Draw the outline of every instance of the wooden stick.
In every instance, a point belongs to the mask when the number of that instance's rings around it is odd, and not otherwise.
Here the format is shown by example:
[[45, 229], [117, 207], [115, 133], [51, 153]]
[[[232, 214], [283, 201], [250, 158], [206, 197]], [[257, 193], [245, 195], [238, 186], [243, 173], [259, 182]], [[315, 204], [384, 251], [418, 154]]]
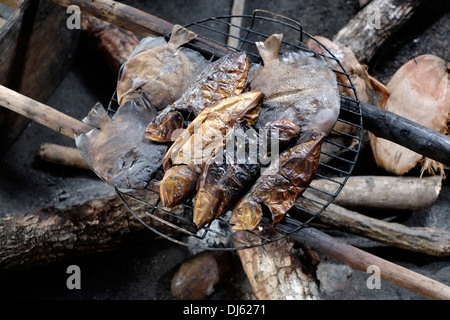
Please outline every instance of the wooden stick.
[[34, 121], [73, 139], [77, 135], [90, 131], [92, 127], [59, 111], [27, 97], [5, 87], [0, 85], [0, 106], [1, 106], [20, 114]]
[[[376, 107], [367, 103], [360, 102], [363, 127], [378, 137], [383, 138], [396, 143], [445, 165], [450, 166], [450, 137], [393, 113]], [[346, 100], [341, 100], [341, 111], [345, 112], [354, 110], [354, 103]]]
[[40, 159], [47, 162], [54, 163], [60, 165], [73, 167], [83, 169], [91, 170], [90, 166], [89, 166], [81, 156], [79, 152], [76, 148], [57, 145], [55, 144], [45, 143], [40, 146], [39, 155]]
[[104, 0], [99, 1], [73, 0], [50, 0], [51, 2], [64, 7], [73, 6], [78, 6], [82, 12], [112, 23], [120, 27], [143, 36], [163, 36], [169, 34], [173, 27], [172, 23], [166, 21], [135, 8], [116, 1]]
[[364, 62], [368, 62], [391, 35], [401, 27], [416, 12], [418, 7], [424, 1], [418, 0], [409, 0], [405, 1], [389, 0], [375, 0], [365, 7], [354, 17], [337, 33], [333, 39], [334, 42], [347, 46], [354, 52], [359, 61]]
[[[425, 209], [435, 202], [440, 193], [442, 184], [442, 176], [417, 177], [381, 176], [350, 176], [346, 182], [344, 187], [332, 203], [346, 208], [355, 210], [360, 209], [367, 209], [380, 211], [385, 210], [404, 210], [413, 211]], [[339, 185], [323, 179], [317, 179], [311, 182], [311, 186], [331, 194], [335, 193]], [[325, 198], [325, 193], [310, 191], [320, 197]], [[333, 178], [337, 181], [343, 182], [344, 178]]]
[[[449, 231], [432, 228], [418, 227], [409, 227], [398, 223], [388, 222], [378, 219], [369, 217], [344, 208], [334, 204], [330, 204], [313, 222], [318, 222], [346, 232], [362, 236], [379, 242], [387, 245], [396, 247], [433, 256], [442, 257], [450, 256], [450, 233]], [[302, 207], [317, 211], [319, 204], [315, 202], [301, 198], [298, 203]]]
[[295, 233], [289, 236], [299, 242], [310, 247], [347, 265], [354, 269], [367, 272], [369, 266], [377, 266], [380, 270], [380, 277], [385, 280], [417, 293], [430, 299], [439, 299], [446, 300], [450, 299], [450, 287], [444, 284], [420, 274], [366, 252], [328, 235], [325, 233], [310, 227], [306, 227]]
[[245, 7], [245, 0], [234, 0], [231, 12], [232, 17], [230, 21], [229, 35], [227, 40], [227, 44], [232, 47], [237, 48], [239, 44], [239, 40], [237, 38], [241, 37], [240, 36], [240, 28], [242, 24], [242, 18], [236, 16], [238, 16], [243, 15]]

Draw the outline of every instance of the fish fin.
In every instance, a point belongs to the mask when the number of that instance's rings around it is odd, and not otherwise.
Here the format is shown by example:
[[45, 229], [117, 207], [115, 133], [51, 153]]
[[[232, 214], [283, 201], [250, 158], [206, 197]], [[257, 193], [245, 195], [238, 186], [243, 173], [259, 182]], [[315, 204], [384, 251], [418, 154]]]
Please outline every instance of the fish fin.
[[168, 43], [178, 47], [189, 42], [198, 36], [197, 35], [197, 34], [177, 24], [176, 23], [173, 27], [171, 35], [169, 40]]
[[87, 116], [82, 120], [85, 123], [94, 127], [100, 128], [102, 127], [104, 123], [110, 122], [113, 120], [111, 120], [102, 104], [98, 101], [94, 106], [89, 112]]
[[276, 59], [278, 56], [283, 36], [283, 34], [272, 34], [271, 36], [267, 38], [264, 42], [256, 42], [256, 45], [259, 53], [265, 64], [270, 61]]

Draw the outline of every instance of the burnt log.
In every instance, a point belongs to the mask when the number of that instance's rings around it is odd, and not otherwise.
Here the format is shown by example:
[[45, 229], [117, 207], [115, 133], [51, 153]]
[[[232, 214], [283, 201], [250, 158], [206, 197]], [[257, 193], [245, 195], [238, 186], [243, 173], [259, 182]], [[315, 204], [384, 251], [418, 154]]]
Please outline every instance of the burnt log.
[[[115, 250], [129, 241], [141, 241], [155, 239], [155, 234], [149, 231], [144, 224], [133, 216], [129, 209], [133, 210], [141, 220], [150, 225], [157, 227], [168, 234], [175, 234], [174, 229], [164, 230], [164, 225], [155, 221], [144, 214], [150, 205], [158, 206], [159, 194], [148, 190], [134, 192], [134, 196], [147, 201], [127, 201], [128, 208], [118, 196], [113, 196], [92, 200], [63, 209], [53, 207], [43, 208], [35, 212], [0, 218], [0, 270], [6, 270], [24, 268], [43, 265], [73, 257]], [[152, 181], [150, 187], [158, 182]], [[156, 215], [158, 210], [154, 210]]]
[[394, 32], [401, 28], [411, 17], [417, 10], [419, 6], [424, 1], [418, 0], [409, 0], [405, 1], [389, 0], [374, 0], [362, 9], [334, 36], [333, 41], [349, 48], [354, 52], [359, 61], [367, 63]]
[[[367, 103], [359, 102], [361, 110], [362, 121], [364, 128], [371, 132], [376, 136], [396, 143], [445, 165], [450, 166], [450, 137], [393, 113], [376, 107]], [[342, 118], [350, 117], [354, 121], [355, 112], [359, 114], [359, 110], [355, 109], [355, 102], [347, 99], [341, 99], [341, 112], [344, 111]]]

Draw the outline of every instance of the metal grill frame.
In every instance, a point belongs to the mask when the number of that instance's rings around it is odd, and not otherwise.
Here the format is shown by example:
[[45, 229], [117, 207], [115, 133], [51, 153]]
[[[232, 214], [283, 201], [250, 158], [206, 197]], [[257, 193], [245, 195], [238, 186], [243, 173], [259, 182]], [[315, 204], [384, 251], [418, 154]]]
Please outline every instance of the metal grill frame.
[[[336, 185], [336, 190], [332, 193], [320, 189], [310, 185], [300, 198], [315, 203], [319, 208], [314, 212], [297, 204], [291, 209], [281, 222], [268, 228], [270, 235], [267, 230], [244, 231], [254, 235], [257, 242], [245, 243], [235, 237], [228, 222], [230, 212], [203, 227], [197, 227], [192, 221], [190, 214], [194, 208], [191, 203], [182, 204], [184, 214], [175, 214], [159, 206], [159, 201], [155, 204], [151, 204], [133, 196], [131, 192], [116, 189], [117, 194], [128, 209], [139, 221], [156, 234], [178, 244], [200, 249], [219, 250], [238, 250], [267, 244], [289, 236], [307, 226], [330, 205], [339, 193], [351, 175], [359, 156], [362, 140], [362, 115], [357, 92], [350, 77], [339, 60], [322, 44], [309, 34], [305, 32], [299, 22], [275, 13], [264, 10], [255, 10], [252, 15], [231, 15], [207, 18], [184, 26], [215, 44], [225, 47], [232, 51], [240, 51], [245, 50], [253, 62], [260, 63], [261, 59], [258, 54], [248, 51], [243, 46], [255, 46], [256, 41], [248, 38], [255, 37], [262, 41], [271, 35], [255, 30], [255, 23], [269, 24], [287, 29], [297, 35], [297, 43], [282, 41], [285, 50], [300, 50], [313, 52], [305, 46], [305, 39], [311, 39], [326, 50], [326, 54], [314, 52], [326, 61], [332, 61], [338, 68], [332, 68], [333, 72], [345, 76], [349, 84], [337, 82], [339, 86], [352, 90], [354, 98], [341, 94], [341, 102], [345, 100], [345, 109], [341, 105], [341, 110], [338, 121], [354, 128], [357, 133], [348, 133], [333, 129], [332, 133], [340, 135], [353, 140], [357, 143], [351, 146], [343, 145], [328, 138], [323, 142], [345, 151], [343, 156], [321, 151], [321, 155], [329, 157], [334, 161], [340, 163], [339, 167], [336, 165], [320, 162], [314, 179], [320, 178]], [[206, 30], [211, 33], [236, 39], [240, 45], [234, 47], [223, 43], [213, 38], [204, 36], [202, 30]], [[140, 201], [149, 207], [144, 213], [134, 212], [129, 201]], [[212, 59], [217, 58], [214, 51], [209, 51], [202, 47], [196, 47], [195, 43], [190, 43], [186, 45], [201, 52]], [[181, 236], [174, 236], [153, 226], [150, 221], [157, 221]], [[108, 107], [108, 111], [112, 113], [118, 108], [117, 100], [114, 94]], [[302, 221], [293, 217], [299, 214], [290, 214], [294, 211], [310, 217]], [[215, 27], [210, 26], [211, 23], [225, 26], [230, 31], [224, 32]], [[244, 22], [248, 22], [248, 26], [235, 24], [230, 21], [237, 18]], [[229, 34], [232, 28], [238, 29], [243, 36], [236, 36]], [[323, 196], [318, 197], [308, 197], [308, 190]], [[268, 217], [263, 217], [263, 224], [270, 225]], [[207, 239], [218, 240], [208, 244]], [[158, 191], [148, 189], [149, 193]], [[170, 33], [165, 39], [170, 39]], [[338, 181], [338, 177], [345, 178]]]

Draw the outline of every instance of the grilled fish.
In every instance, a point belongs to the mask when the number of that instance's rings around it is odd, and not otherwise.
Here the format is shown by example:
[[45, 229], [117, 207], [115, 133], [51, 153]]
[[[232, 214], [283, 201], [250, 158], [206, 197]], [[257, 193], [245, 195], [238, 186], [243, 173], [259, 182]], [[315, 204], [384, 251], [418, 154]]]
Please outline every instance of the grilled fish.
[[291, 121], [300, 127], [301, 133], [293, 147], [282, 152], [279, 156], [279, 161], [275, 161], [269, 167], [271, 173], [259, 176], [249, 193], [240, 200], [233, 210], [230, 223], [234, 224], [233, 229], [240, 230], [253, 230], [261, 220], [264, 205], [271, 212], [272, 222], [277, 223], [287, 212], [309, 184], [317, 170], [322, 142], [326, 136], [330, 133], [336, 122], [340, 111], [340, 97], [335, 75], [320, 57], [314, 54], [301, 51], [289, 52], [279, 55], [282, 38], [282, 34], [274, 34], [262, 42], [256, 44], [264, 65], [253, 68], [249, 82], [249, 90], [261, 90], [265, 95], [255, 128], [261, 128], [266, 124], [277, 119], [283, 119]]
[[249, 90], [261, 90], [264, 94], [264, 100], [256, 127], [262, 127], [268, 122], [277, 119], [284, 119], [292, 121], [300, 127], [305, 141], [314, 134], [329, 133], [337, 120], [340, 109], [340, 97], [335, 74], [317, 54], [301, 51], [292, 51], [279, 55], [282, 34], [273, 34], [263, 42], [257, 42], [256, 45], [264, 65], [257, 67], [251, 72], [252, 76], [249, 80]]
[[247, 76], [249, 68], [249, 60], [245, 52], [238, 52], [228, 54], [208, 65], [192, 84], [186, 90], [181, 97], [172, 104], [164, 109], [148, 126], [145, 132], [147, 139], [159, 142], [168, 142], [176, 139], [173, 135], [176, 130], [183, 128], [185, 118], [182, 114], [190, 114], [196, 116], [205, 109], [222, 99], [242, 93], [247, 84]]
[[[258, 161], [258, 153], [264, 158], [268, 158], [261, 153], [273, 151], [268, 149], [262, 143], [267, 142], [268, 145], [272, 145], [273, 138], [280, 148], [285, 147], [294, 141], [300, 135], [300, 128], [289, 120], [276, 120], [267, 124], [266, 129], [262, 132], [257, 132], [251, 127], [242, 123], [236, 124], [232, 131], [229, 132], [225, 140], [226, 149], [220, 154], [222, 162], [217, 156], [209, 158], [198, 181], [198, 186], [194, 204], [193, 221], [199, 226], [206, 224], [219, 217], [231, 209], [241, 195], [248, 191], [259, 175], [264, 164]], [[260, 134], [265, 134], [266, 138], [262, 140]], [[257, 148], [259, 146], [263, 147], [264, 150]]]
[[138, 99], [127, 102], [121, 106], [111, 119], [104, 108], [99, 102], [94, 106], [83, 122], [92, 125], [93, 129], [75, 138], [77, 148], [84, 159], [98, 176], [111, 185], [118, 188], [144, 189], [161, 165], [164, 156], [167, 150], [167, 146], [148, 141], [143, 136], [143, 131], [147, 123], [156, 116], [157, 110], [149, 103], [145, 96]]
[[256, 120], [261, 100], [262, 100], [262, 93], [257, 91], [252, 91], [221, 100], [212, 106], [200, 113], [175, 141], [169, 149], [163, 160], [163, 166], [165, 173], [160, 185], [160, 194], [163, 205], [167, 207], [172, 207], [179, 204], [193, 195], [198, 178], [206, 162], [213, 154], [217, 147], [222, 144], [227, 131], [240, 121], [245, 121], [249, 124], [253, 124]]
[[161, 110], [181, 97], [190, 85], [209, 63], [201, 54], [196, 51], [182, 46], [192, 40], [197, 36], [195, 33], [184, 28], [179, 25], [174, 25], [170, 38], [168, 42], [162, 37], [149, 37], [143, 38], [139, 44], [121, 67], [119, 71], [117, 86], [117, 96], [119, 105], [139, 97], [145, 92], [150, 103], [159, 110]]
[[322, 134], [305, 142], [296, 145], [280, 154], [279, 161], [272, 162], [269, 169], [274, 174], [264, 175], [260, 176], [247, 194], [241, 198], [233, 210], [232, 216], [229, 222], [233, 225], [232, 230], [253, 230], [257, 227], [261, 220], [263, 215], [263, 208], [267, 208], [270, 212], [273, 225], [282, 219], [298, 198], [304, 191], [308, 187], [314, 176], [317, 168], [320, 154], [321, 145], [326, 135]]

